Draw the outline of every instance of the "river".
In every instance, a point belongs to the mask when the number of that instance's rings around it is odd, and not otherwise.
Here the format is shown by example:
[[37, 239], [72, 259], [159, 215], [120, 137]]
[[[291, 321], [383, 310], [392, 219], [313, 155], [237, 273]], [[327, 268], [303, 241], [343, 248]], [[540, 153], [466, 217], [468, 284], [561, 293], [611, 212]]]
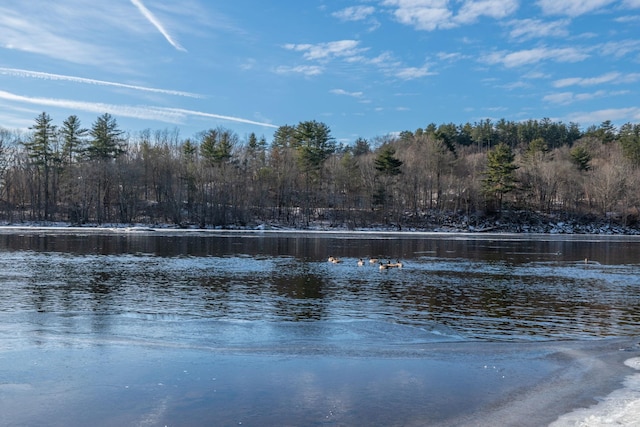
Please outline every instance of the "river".
[[[498, 235], [411, 233], [247, 232], [126, 229], [5, 229], [0, 229], [0, 422], [4, 425], [336, 425], [544, 425], [576, 409], [607, 401], [609, 393], [625, 391], [636, 376], [632, 360], [640, 353], [637, 343], [640, 300], [640, 238], [629, 236]], [[403, 268], [380, 269], [379, 262], [399, 262]], [[597, 409], [584, 417], [603, 417]], [[328, 262], [329, 255], [340, 259], [339, 263]]]

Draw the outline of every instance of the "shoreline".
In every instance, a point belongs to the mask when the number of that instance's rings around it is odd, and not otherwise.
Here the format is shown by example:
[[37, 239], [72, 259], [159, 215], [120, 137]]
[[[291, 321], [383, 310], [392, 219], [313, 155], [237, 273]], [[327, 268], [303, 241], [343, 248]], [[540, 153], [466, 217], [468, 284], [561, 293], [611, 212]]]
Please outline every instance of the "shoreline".
[[402, 234], [407, 232], [416, 233], [514, 234], [585, 235], [640, 235], [640, 223], [634, 222], [628, 224], [612, 218], [588, 217], [572, 217], [565, 214], [547, 214], [524, 211], [505, 211], [502, 215], [477, 217], [453, 214], [441, 217], [428, 216], [417, 222], [374, 223], [359, 227], [348, 222], [335, 222], [320, 219], [312, 221], [305, 226], [271, 221], [258, 220], [240, 224], [212, 225], [201, 227], [193, 223], [180, 225], [169, 222], [142, 222], [120, 223], [116, 222], [79, 224], [66, 221], [44, 221], [34, 220], [14, 222], [4, 221], [0, 223], [0, 227], [58, 227], [78, 229], [126, 229], [130, 231], [173, 230], [196, 231], [256, 231], [327, 232], [341, 233], [354, 232], [368, 232]]
[[276, 227], [196, 228], [180, 228], [167, 224], [150, 226], [141, 224], [136, 225], [120, 224], [87, 225], [77, 226], [64, 223], [54, 223], [48, 224], [32, 223], [30, 224], [0, 224], [0, 234], [8, 232], [22, 232], [26, 233], [49, 232], [66, 233], [64, 232], [105, 234], [118, 233], [133, 233], [210, 234], [218, 233], [223, 234], [302, 234], [347, 236], [360, 235], [399, 236], [462, 236], [479, 238], [497, 236], [504, 237], [537, 238], [541, 237], [556, 238], [587, 238], [591, 237], [628, 238], [640, 237], [640, 233], [633, 229], [628, 232], [605, 233], [597, 232], [589, 233], [577, 232], [503, 231], [496, 230], [486, 231], [456, 229], [444, 230], [437, 229], [431, 230], [408, 228], [401, 230], [395, 230], [387, 228], [370, 228], [354, 229], [331, 227], [298, 228]]

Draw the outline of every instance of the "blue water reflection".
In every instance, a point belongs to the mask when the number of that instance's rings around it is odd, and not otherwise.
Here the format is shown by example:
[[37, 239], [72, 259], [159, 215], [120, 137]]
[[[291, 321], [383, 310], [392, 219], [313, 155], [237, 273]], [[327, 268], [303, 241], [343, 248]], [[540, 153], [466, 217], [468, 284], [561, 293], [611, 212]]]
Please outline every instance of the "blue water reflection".
[[[65, 343], [86, 340], [134, 340], [235, 349], [241, 348], [327, 351], [338, 349], [347, 351], [439, 341], [584, 339], [635, 335], [640, 317], [640, 265], [635, 259], [640, 253], [640, 240], [629, 238], [534, 238], [439, 236], [421, 237], [206, 233], [162, 234], [89, 234], [0, 234], [0, 315], [0, 337], [12, 340], [44, 338]], [[373, 263], [358, 268], [356, 260], [372, 256], [387, 260], [403, 259], [404, 268], [382, 271]], [[339, 265], [326, 262], [328, 253], [342, 257]]]

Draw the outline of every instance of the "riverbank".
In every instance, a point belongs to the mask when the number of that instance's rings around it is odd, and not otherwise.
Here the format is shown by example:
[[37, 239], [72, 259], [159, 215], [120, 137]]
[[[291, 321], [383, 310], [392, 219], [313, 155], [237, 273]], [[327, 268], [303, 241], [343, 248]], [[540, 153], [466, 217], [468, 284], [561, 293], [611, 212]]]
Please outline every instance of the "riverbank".
[[327, 221], [315, 221], [304, 227], [274, 222], [259, 222], [241, 225], [233, 224], [222, 226], [199, 227], [195, 225], [178, 226], [170, 223], [160, 223], [148, 224], [144, 223], [126, 224], [119, 223], [85, 224], [80, 225], [64, 222], [31, 221], [17, 222], [0, 222], [0, 227], [7, 229], [36, 228], [65, 228], [69, 230], [101, 230], [112, 229], [120, 231], [188, 230], [227, 230], [266, 231], [270, 230], [295, 231], [321, 231], [344, 232], [348, 231], [367, 232], [415, 232], [438, 233], [497, 233], [542, 234], [629, 235], [640, 235], [639, 224], [626, 225], [614, 220], [609, 220], [596, 217], [569, 217], [558, 215], [542, 214], [522, 211], [505, 213], [500, 216], [471, 217], [462, 215], [425, 216], [418, 221], [414, 220], [401, 224], [372, 224], [360, 227], [356, 224], [338, 223]]

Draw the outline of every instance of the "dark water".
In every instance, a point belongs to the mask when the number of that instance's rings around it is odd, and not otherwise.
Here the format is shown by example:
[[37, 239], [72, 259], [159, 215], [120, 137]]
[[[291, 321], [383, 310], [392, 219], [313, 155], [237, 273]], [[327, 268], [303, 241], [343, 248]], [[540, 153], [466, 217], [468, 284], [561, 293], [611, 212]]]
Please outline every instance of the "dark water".
[[[3, 425], [82, 425], [236, 425], [244, 421], [245, 425], [433, 425], [490, 404], [492, 396], [515, 395], [526, 384], [532, 386], [545, 375], [552, 376], [557, 365], [539, 357], [550, 353], [543, 343], [637, 337], [640, 318], [640, 239], [631, 237], [425, 235], [172, 232], [97, 233], [29, 232], [0, 232], [0, 400], [5, 400]], [[403, 269], [382, 270], [368, 262], [369, 257], [403, 262]], [[480, 346], [497, 342], [513, 345], [483, 354]], [[16, 409], [27, 399], [38, 403], [27, 415]], [[68, 395], [73, 407], [55, 403], [55, 393]], [[329, 255], [341, 257], [339, 265], [326, 262]], [[361, 268], [356, 263], [361, 257], [367, 261]], [[88, 400], [87, 389], [97, 397]]]
[[[634, 238], [489, 237], [447, 236], [342, 236], [326, 235], [196, 234], [122, 233], [106, 235], [30, 234], [0, 236], [0, 315], [40, 330], [42, 334], [96, 334], [141, 339], [160, 339], [170, 331], [178, 341], [220, 346], [282, 346], [300, 341], [349, 347], [355, 342], [381, 344], [438, 340], [535, 340], [588, 338], [635, 335], [640, 317], [640, 239]], [[403, 262], [403, 269], [382, 270], [368, 261], [370, 257]], [[157, 319], [160, 329], [128, 330], [128, 324]], [[326, 262], [330, 254], [341, 257], [340, 265]], [[361, 257], [367, 261], [362, 268], [356, 265]]]

